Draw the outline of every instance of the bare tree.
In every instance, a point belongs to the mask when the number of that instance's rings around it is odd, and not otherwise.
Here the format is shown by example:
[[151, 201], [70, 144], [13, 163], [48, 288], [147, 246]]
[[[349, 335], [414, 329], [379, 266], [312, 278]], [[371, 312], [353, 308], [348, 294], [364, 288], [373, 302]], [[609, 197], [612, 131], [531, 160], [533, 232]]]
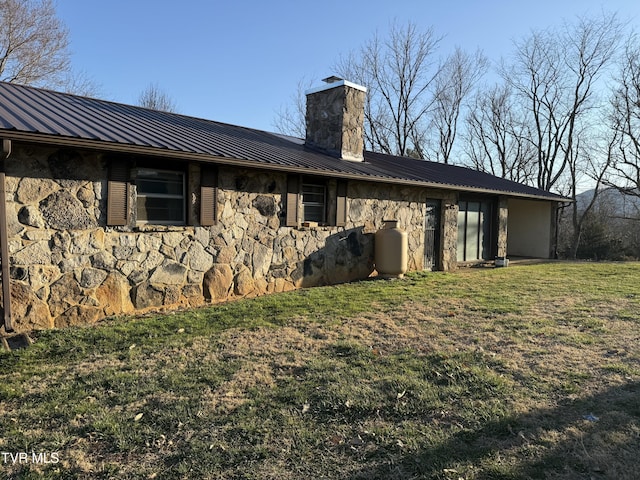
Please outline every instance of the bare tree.
[[[606, 182], [606, 178], [613, 160], [618, 139], [618, 133], [614, 133], [603, 139], [593, 138], [587, 135], [577, 135], [575, 148], [571, 151], [568, 162], [569, 180], [568, 184], [569, 196], [573, 199], [570, 208], [572, 230], [570, 255], [573, 259], [577, 258], [585, 224], [590, 217], [594, 208], [597, 204]], [[581, 204], [578, 199], [582, 177], [586, 177], [593, 186], [590, 198]], [[603, 148], [599, 145], [603, 143], [607, 143]]]
[[57, 17], [52, 0], [0, 0], [0, 81], [45, 87], [63, 87], [66, 75], [70, 70], [70, 65], [68, 31]]
[[612, 161], [616, 138], [603, 138], [604, 106], [597, 94], [600, 80], [614, 62], [623, 27], [614, 15], [604, 14], [596, 18], [579, 17], [574, 23], [566, 23], [560, 28], [534, 31], [522, 40], [514, 43], [515, 51], [510, 64], [503, 63], [500, 70], [505, 86], [478, 95], [467, 119], [467, 154], [475, 167], [512, 180], [529, 183], [544, 190], [555, 190], [575, 200], [585, 179], [595, 188], [589, 203], [578, 208], [577, 202], [567, 209], [570, 219], [570, 255], [575, 256], [578, 250], [585, 220], [593, 208]]
[[[431, 159], [447, 164], [449, 163], [455, 141], [457, 137], [458, 123], [463, 102], [468, 96], [479, 79], [485, 74], [488, 67], [488, 59], [479, 51], [471, 55], [457, 47], [454, 52], [447, 58], [434, 81], [435, 88], [433, 108], [431, 114], [431, 128], [427, 130], [436, 134], [435, 148], [431, 148]], [[427, 142], [414, 138], [414, 144], [419, 147]], [[424, 136], [427, 132], [419, 131], [414, 134]], [[424, 153], [420, 151], [418, 156], [425, 157]]]
[[340, 60], [335, 67], [338, 75], [368, 87], [368, 93], [365, 111], [365, 144], [367, 148], [391, 154], [406, 155], [412, 152], [424, 152], [425, 148], [421, 143], [424, 137], [422, 133], [428, 124], [428, 117], [434, 101], [433, 91], [434, 81], [438, 74], [440, 67], [434, 55], [441, 39], [430, 28], [421, 32], [415, 24], [409, 23], [404, 27], [399, 27], [396, 23], [392, 25], [388, 37], [383, 39], [376, 35], [357, 52], [353, 52]]
[[476, 169], [517, 182], [529, 184], [534, 183], [535, 169], [535, 151], [532, 144], [528, 139], [530, 136], [529, 127], [522, 117], [522, 112], [515, 101], [513, 93], [508, 85], [502, 84], [478, 92], [466, 118], [466, 126], [465, 151], [470, 162], [470, 166]]
[[613, 114], [611, 118], [611, 127], [613, 131], [619, 134], [619, 140], [617, 155], [613, 166], [615, 174], [615, 181], [611, 184], [624, 194], [640, 197], [640, 44], [636, 36], [631, 36], [626, 46], [618, 78], [618, 84], [615, 89], [612, 98]]
[[530, 36], [515, 44], [514, 64], [502, 69], [503, 78], [517, 93], [526, 105], [532, 132], [530, 140], [536, 149], [537, 187], [548, 190], [556, 186], [565, 174], [572, 156], [576, 155], [576, 147], [580, 130], [579, 123], [595, 106], [595, 86], [604, 70], [611, 64], [620, 38], [621, 26], [614, 15], [604, 15], [595, 19], [581, 18], [574, 24], [565, 24], [562, 30], [548, 30], [533, 32]]
[[[364, 138], [366, 149], [390, 154], [425, 158], [430, 156], [435, 160], [449, 162], [458, 130], [458, 122], [463, 102], [479, 78], [486, 70], [487, 60], [480, 52], [472, 56], [457, 48], [445, 61], [439, 61], [436, 55], [441, 39], [432, 28], [422, 30], [412, 23], [401, 26], [394, 23], [385, 37], [376, 34], [359, 49], [342, 56], [333, 67], [338, 76], [366, 87]], [[301, 137], [305, 135], [305, 102], [300, 82], [291, 106], [281, 109], [276, 115], [274, 125], [279, 132]]]
[[61, 81], [62, 83], [61, 88], [67, 93], [81, 96], [94, 97], [100, 97], [103, 95], [101, 86], [84, 72], [69, 71]]
[[298, 82], [295, 94], [291, 97], [291, 104], [280, 108], [273, 122], [274, 128], [280, 133], [304, 139], [306, 135], [306, 98], [305, 91], [311, 88], [311, 82], [303, 78]]
[[152, 83], [147, 86], [147, 87], [140, 95], [138, 99], [138, 105], [147, 108], [160, 111], [175, 113], [177, 109], [176, 105], [172, 98], [156, 84]]

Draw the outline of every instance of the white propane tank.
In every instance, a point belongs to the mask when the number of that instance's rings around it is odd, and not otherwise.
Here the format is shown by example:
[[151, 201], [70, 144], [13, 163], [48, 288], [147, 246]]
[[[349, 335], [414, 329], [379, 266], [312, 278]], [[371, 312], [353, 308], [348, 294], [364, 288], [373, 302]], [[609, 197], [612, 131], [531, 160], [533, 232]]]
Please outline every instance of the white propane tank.
[[383, 228], [377, 231], [375, 235], [375, 240], [374, 253], [376, 269], [380, 277], [387, 278], [402, 278], [407, 269], [408, 261], [408, 234], [398, 226], [398, 220], [385, 220]]

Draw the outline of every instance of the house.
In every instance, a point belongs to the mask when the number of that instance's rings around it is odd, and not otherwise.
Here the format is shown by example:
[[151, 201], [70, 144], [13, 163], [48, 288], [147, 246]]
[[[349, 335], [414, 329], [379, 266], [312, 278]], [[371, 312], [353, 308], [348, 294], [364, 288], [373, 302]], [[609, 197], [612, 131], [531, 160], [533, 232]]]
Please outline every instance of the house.
[[564, 199], [548, 192], [461, 167], [364, 151], [363, 138], [365, 88], [333, 77], [327, 84], [308, 93], [307, 134], [304, 140], [197, 118], [0, 82], [0, 136], [3, 145], [0, 178], [0, 248], [3, 277], [4, 328], [18, 331], [91, 323], [106, 316], [177, 306], [194, 306], [227, 299], [366, 278], [374, 273], [373, 235], [387, 219], [395, 219], [408, 234], [408, 268], [450, 270], [459, 264], [513, 255], [549, 257], [553, 249], [556, 204]]

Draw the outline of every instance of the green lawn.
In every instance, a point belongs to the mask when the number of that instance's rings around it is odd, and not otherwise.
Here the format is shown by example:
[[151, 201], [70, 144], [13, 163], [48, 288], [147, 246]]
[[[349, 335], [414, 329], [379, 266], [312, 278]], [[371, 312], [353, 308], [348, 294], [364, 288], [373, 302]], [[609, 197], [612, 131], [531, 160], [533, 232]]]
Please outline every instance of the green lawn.
[[467, 269], [452, 273], [415, 273], [402, 280], [379, 280], [297, 291], [160, 316], [114, 319], [93, 327], [41, 332], [29, 349], [0, 353], [0, 478], [173, 479], [518, 479], [522, 478], [607, 479], [637, 478], [637, 459], [640, 448], [640, 263], [556, 263], [495, 269]]

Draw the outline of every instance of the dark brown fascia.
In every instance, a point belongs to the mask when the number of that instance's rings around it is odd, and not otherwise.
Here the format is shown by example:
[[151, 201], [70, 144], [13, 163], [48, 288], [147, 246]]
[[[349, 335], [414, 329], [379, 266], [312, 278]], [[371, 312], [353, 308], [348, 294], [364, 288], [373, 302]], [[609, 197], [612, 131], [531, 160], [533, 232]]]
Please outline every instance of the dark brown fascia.
[[186, 161], [195, 161], [223, 165], [258, 169], [288, 173], [294, 173], [380, 183], [469, 192], [483, 194], [499, 195], [538, 200], [571, 202], [571, 199], [555, 196], [544, 196], [481, 188], [431, 182], [355, 174], [331, 172], [319, 169], [295, 167], [260, 162], [251, 160], [222, 157], [214, 155], [141, 146], [106, 142], [98, 140], [93, 140], [36, 134], [27, 132], [5, 131], [0, 133], [3, 138], [10, 139], [26, 143], [55, 146], [71, 147], [103, 152], [132, 154], [168, 158]]

